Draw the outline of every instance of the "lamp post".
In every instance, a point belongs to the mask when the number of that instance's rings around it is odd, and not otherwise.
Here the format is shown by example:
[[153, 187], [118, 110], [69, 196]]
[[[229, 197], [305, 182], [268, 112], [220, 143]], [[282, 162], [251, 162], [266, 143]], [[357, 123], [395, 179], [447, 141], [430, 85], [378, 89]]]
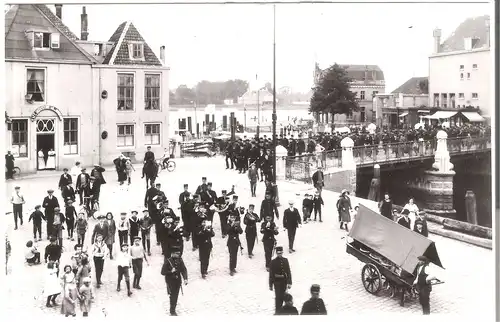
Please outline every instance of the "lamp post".
[[272, 160], [273, 168], [273, 181], [275, 189], [275, 202], [277, 206], [279, 205], [278, 188], [276, 183], [277, 179], [276, 172], [276, 149], [277, 145], [276, 130], [276, 123], [277, 119], [276, 110], [276, 5], [273, 5], [273, 110], [272, 119], [273, 151], [273, 156]]

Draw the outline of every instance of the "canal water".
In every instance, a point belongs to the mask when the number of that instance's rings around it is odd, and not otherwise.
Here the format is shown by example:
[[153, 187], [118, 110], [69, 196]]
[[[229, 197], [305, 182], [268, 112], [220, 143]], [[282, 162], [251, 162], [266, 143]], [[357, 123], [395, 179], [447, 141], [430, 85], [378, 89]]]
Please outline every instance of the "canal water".
[[[454, 187], [453, 192], [454, 208], [457, 213], [457, 220], [466, 221], [465, 196], [467, 190], [472, 190], [476, 196], [476, 200], [478, 219], [478, 225], [492, 228], [492, 221], [491, 160], [484, 158], [480, 160], [457, 161], [455, 165]], [[412, 181], [421, 176], [423, 171], [427, 169], [431, 169], [432, 162], [425, 162], [418, 167], [407, 169], [402, 169], [382, 170], [381, 175], [381, 188], [382, 194], [386, 191], [390, 193], [395, 204], [403, 206], [407, 201], [409, 196], [413, 196], [417, 205], [421, 209], [425, 201], [423, 196], [406, 185], [405, 182]], [[365, 199], [368, 195], [370, 183], [373, 176], [373, 169], [358, 169], [357, 178], [357, 195]]]

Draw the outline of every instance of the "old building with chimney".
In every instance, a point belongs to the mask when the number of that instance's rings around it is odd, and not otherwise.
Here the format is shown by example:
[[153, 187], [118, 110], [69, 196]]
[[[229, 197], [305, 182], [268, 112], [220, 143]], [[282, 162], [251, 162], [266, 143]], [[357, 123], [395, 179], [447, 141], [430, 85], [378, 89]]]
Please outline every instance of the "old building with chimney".
[[[12, 151], [22, 172], [33, 172], [41, 170], [54, 170], [72, 166], [78, 160], [86, 167], [95, 163], [107, 165], [121, 153], [135, 157], [144, 153], [147, 146], [151, 146], [155, 152], [163, 154], [163, 148], [169, 145], [168, 125], [169, 93], [168, 84], [169, 68], [164, 65], [165, 48], [161, 47], [159, 60], [132, 22], [123, 22], [116, 30], [108, 41], [89, 41], [86, 9], [82, 7], [81, 22], [81, 36], [77, 37], [62, 21], [63, 5], [55, 4], [55, 15], [48, 6], [35, 4], [12, 5], [5, 15], [5, 42], [6, 116], [10, 121], [6, 137], [6, 148]], [[56, 165], [46, 166], [45, 161], [49, 153], [56, 156]]]

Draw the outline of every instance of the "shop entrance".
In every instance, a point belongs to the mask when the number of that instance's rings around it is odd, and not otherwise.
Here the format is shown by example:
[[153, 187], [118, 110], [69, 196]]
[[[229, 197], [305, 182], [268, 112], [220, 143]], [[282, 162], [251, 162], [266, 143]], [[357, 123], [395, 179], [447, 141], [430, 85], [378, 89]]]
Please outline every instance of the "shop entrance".
[[55, 146], [55, 134], [37, 134], [37, 170], [55, 170], [56, 166], [55, 163], [55, 154], [54, 150]]

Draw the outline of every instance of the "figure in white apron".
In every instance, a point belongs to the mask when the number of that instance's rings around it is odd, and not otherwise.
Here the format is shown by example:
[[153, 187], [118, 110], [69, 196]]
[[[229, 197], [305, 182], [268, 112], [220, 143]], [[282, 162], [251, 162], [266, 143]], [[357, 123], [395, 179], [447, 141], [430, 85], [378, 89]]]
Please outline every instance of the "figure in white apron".
[[45, 169], [46, 167], [45, 159], [44, 156], [44, 152], [41, 150], [39, 150], [38, 153], [38, 169], [41, 170]]
[[55, 152], [52, 148], [48, 153], [48, 157], [46, 165], [47, 170], [48, 169], [54, 169], [56, 168], [55, 163]]

